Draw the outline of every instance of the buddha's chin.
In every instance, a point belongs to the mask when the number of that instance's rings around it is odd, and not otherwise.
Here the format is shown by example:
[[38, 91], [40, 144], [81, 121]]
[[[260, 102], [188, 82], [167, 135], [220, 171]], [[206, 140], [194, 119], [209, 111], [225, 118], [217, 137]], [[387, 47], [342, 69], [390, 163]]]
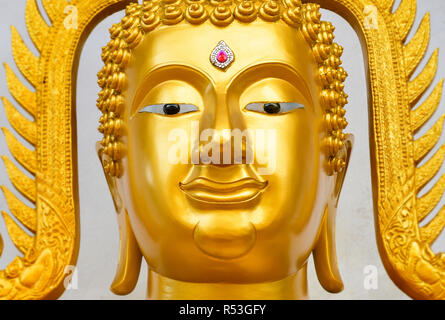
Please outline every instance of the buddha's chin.
[[198, 248], [205, 254], [214, 258], [226, 260], [239, 258], [247, 254], [254, 246], [256, 239], [256, 230], [253, 224], [248, 220], [242, 216], [230, 214], [211, 214], [201, 219], [196, 226], [194, 230], [194, 241]]

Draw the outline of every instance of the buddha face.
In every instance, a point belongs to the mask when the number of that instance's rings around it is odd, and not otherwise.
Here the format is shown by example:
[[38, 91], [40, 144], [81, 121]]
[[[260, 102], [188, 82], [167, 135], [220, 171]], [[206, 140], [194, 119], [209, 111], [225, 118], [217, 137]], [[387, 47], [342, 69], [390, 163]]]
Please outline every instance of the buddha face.
[[[122, 139], [128, 152], [123, 160], [124, 175], [116, 180], [115, 197], [121, 198], [141, 251], [151, 269], [164, 276], [181, 281], [208, 282], [252, 283], [278, 280], [295, 273], [304, 265], [316, 242], [326, 204], [333, 198], [336, 176], [328, 176], [323, 169], [324, 156], [320, 144], [323, 134], [321, 127], [323, 113], [319, 103], [320, 85], [317, 81], [317, 68], [310, 47], [299, 31], [282, 22], [270, 23], [258, 20], [247, 25], [236, 21], [221, 29], [207, 22], [197, 27], [184, 23], [173, 26], [162, 26], [147, 35], [134, 51], [131, 64], [127, 69], [128, 83], [125, 98], [127, 135]], [[232, 51], [235, 59], [225, 70], [214, 65], [208, 57], [222, 39]], [[244, 133], [240, 140], [235, 138], [238, 132]]]

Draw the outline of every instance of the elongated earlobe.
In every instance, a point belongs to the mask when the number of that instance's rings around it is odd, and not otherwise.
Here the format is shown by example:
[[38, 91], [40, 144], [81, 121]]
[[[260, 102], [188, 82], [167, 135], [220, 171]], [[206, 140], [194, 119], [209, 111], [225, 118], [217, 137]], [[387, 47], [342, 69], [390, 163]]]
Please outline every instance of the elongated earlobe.
[[314, 261], [318, 279], [323, 288], [329, 292], [333, 293], [337, 293], [343, 290], [344, 286], [339, 272], [336, 253], [335, 238], [335, 220], [336, 210], [335, 206], [329, 209], [327, 205], [325, 211], [318, 241], [313, 251]]
[[110, 289], [114, 293], [120, 295], [125, 295], [131, 293], [135, 287], [137, 283], [140, 271], [142, 255], [131, 227], [127, 212], [125, 210], [119, 214], [120, 242], [118, 266], [115, 277]]
[[342, 171], [338, 172], [334, 177], [334, 185], [332, 194], [325, 208], [319, 237], [313, 251], [314, 261], [318, 279], [323, 288], [329, 292], [333, 293], [337, 293], [343, 290], [344, 286], [341, 277], [338, 266], [336, 250], [335, 235], [335, 222], [337, 211], [337, 205], [349, 163], [351, 153], [354, 139], [353, 135], [349, 134], [346, 136], [344, 146], [339, 155], [340, 156], [345, 159], [345, 166]]
[[[114, 293], [118, 295], [125, 295], [131, 293], [136, 286], [140, 272], [141, 263], [142, 259], [142, 255], [131, 226], [128, 215], [118, 191], [116, 176], [111, 176], [105, 169], [104, 172], [109, 189], [113, 199], [115, 208], [118, 218], [120, 236], [119, 255], [117, 271], [110, 289]], [[102, 165], [104, 168], [104, 158], [103, 149], [99, 142], [96, 145], [96, 150]]]

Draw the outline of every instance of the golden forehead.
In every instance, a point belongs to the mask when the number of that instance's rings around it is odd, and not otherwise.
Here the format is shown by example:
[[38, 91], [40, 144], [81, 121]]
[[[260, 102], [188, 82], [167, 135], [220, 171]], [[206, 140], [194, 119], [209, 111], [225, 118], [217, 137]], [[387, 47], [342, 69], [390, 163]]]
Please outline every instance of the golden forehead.
[[[310, 47], [299, 30], [290, 27], [282, 22], [271, 24], [260, 20], [247, 24], [236, 22], [224, 28], [217, 28], [208, 21], [197, 28], [189, 24], [182, 24], [174, 26], [161, 27], [146, 35], [139, 45], [132, 52], [132, 61], [126, 72], [128, 79], [126, 98], [129, 105], [133, 104], [133, 97], [138, 96], [137, 92], [140, 88], [145, 92], [146, 81], [152, 84], [162, 80], [152, 75], [155, 70], [157, 75], [159, 70], [169, 70], [169, 76], [178, 76], [186, 72], [182, 68], [193, 69], [210, 81], [217, 90], [225, 92], [232, 82], [247, 71], [255, 69], [255, 78], [271, 76], [280, 76], [286, 70], [290, 70], [298, 76], [292, 77], [293, 81], [303, 84], [307, 99], [312, 101], [317, 100], [317, 95], [315, 61]], [[221, 39], [233, 50], [234, 60], [232, 64], [223, 70], [214, 66], [210, 59], [210, 55]], [[193, 77], [181, 75], [186, 79], [194, 79]], [[175, 72], [170, 72], [174, 66]], [[267, 72], [263, 69], [267, 66]]]

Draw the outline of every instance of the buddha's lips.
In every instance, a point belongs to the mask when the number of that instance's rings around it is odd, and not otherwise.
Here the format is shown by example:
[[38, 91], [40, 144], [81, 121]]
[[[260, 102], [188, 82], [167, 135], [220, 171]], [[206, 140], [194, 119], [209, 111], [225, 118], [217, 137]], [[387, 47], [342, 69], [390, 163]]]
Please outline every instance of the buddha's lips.
[[182, 190], [193, 199], [211, 203], [235, 203], [248, 201], [256, 197], [261, 191], [265, 189], [268, 183], [267, 181], [261, 182], [255, 179], [248, 177], [231, 182], [217, 182], [204, 177], [199, 177], [187, 183], [180, 183], [179, 185]]

